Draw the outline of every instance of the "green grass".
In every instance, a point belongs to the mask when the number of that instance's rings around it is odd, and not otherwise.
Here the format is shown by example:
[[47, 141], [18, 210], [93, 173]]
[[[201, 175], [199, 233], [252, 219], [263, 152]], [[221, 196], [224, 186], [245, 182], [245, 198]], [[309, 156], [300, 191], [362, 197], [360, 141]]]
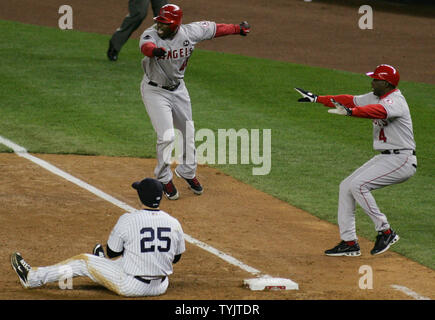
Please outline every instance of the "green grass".
[[[338, 188], [339, 182], [373, 155], [371, 121], [330, 115], [320, 104], [301, 104], [296, 102], [298, 95], [292, 88], [298, 86], [320, 94], [361, 94], [370, 91], [370, 81], [365, 75], [221, 53], [196, 50], [190, 61], [186, 75], [186, 82], [191, 96], [196, 129], [207, 128], [214, 130], [223, 129], [272, 129], [272, 171], [266, 176], [252, 176], [253, 165], [213, 165], [221, 170], [244, 182], [330, 222], [336, 223]], [[142, 157], [155, 157], [155, 135], [141, 99], [139, 87], [142, 76], [140, 63], [141, 55], [134, 40], [130, 40], [123, 49], [118, 62], [112, 63], [106, 59], [108, 36], [0, 21], [2, 70], [0, 81], [0, 134], [27, 148], [30, 152]], [[435, 130], [433, 124], [434, 115], [435, 85], [402, 81], [400, 87], [411, 108], [418, 155], [418, 173], [406, 183], [374, 191], [377, 202], [403, 240], [393, 247], [393, 250], [435, 269], [434, 177], [435, 167]], [[375, 233], [371, 220], [358, 207], [357, 214], [358, 235], [374, 239]], [[0, 145], [0, 152], [11, 152], [5, 147]]]

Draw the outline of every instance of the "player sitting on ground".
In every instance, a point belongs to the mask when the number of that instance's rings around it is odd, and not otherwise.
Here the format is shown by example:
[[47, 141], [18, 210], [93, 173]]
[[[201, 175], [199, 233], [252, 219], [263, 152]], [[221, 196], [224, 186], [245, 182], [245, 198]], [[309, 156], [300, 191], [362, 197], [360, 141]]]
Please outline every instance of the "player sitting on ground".
[[177, 262], [185, 250], [184, 234], [181, 226], [177, 219], [158, 208], [162, 197], [162, 184], [154, 179], [148, 178], [132, 184], [145, 208], [136, 211], [123, 214], [111, 232], [107, 244], [107, 254], [109, 258], [119, 258], [115, 260], [106, 258], [102, 247], [99, 243], [94, 247], [93, 254], [81, 254], [51, 266], [32, 268], [22, 257], [18, 252], [11, 254], [11, 264], [24, 288], [34, 288], [42, 286], [47, 283], [62, 281], [79, 276], [84, 276], [114, 292], [122, 296], [154, 296], [164, 294], [169, 286], [168, 276], [174, 272], [172, 264]]

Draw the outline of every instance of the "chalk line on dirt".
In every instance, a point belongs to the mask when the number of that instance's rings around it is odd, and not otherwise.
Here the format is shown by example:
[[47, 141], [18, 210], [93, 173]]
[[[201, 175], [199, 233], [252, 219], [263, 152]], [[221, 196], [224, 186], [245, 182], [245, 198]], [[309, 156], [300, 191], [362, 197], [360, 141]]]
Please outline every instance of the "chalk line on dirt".
[[396, 285], [391, 285], [392, 288], [402, 292], [407, 295], [417, 300], [431, 300], [430, 298], [423, 296], [422, 296], [415, 292], [404, 286]]
[[[25, 148], [2, 136], [0, 136], [0, 143], [12, 149], [18, 156], [22, 157], [63, 178], [92, 193], [97, 196], [129, 212], [138, 210], [87, 183], [60, 169], [46, 161], [29, 154]], [[243, 270], [257, 277], [269, 279], [273, 277], [266, 274], [264, 274], [259, 270], [250, 266], [227, 254], [201, 241], [196, 239], [185, 233], [185, 240], [192, 244], [197, 246], [213, 254], [227, 262], [238, 267]], [[289, 279], [285, 279], [292, 289], [298, 289], [298, 284]]]

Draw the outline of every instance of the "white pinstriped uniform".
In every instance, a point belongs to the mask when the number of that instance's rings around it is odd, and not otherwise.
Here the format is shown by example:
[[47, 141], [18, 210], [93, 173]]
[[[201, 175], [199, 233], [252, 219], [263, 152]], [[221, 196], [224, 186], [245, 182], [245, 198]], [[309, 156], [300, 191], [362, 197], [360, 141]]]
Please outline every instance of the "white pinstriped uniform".
[[[109, 248], [116, 252], [125, 251], [119, 259], [113, 260], [95, 256], [91, 254], [81, 254], [52, 266], [33, 268], [29, 271], [28, 278], [29, 287], [38, 287], [50, 282], [55, 282], [68, 277], [85, 276], [122, 296], [153, 296], [165, 293], [169, 284], [168, 278], [173, 272], [172, 264], [175, 255], [182, 254], [185, 250], [184, 234], [179, 221], [162, 210], [138, 210], [131, 213], [126, 213], [121, 216], [110, 234], [108, 241]], [[138, 280], [134, 276], [140, 276], [151, 281], [147, 283]]]
[[375, 156], [341, 182], [338, 209], [338, 217], [341, 239], [345, 241], [357, 240], [355, 221], [355, 200], [374, 222], [376, 231], [382, 231], [390, 228], [386, 215], [380, 211], [370, 191], [390, 185], [404, 182], [416, 173], [417, 159], [413, 152], [416, 148], [411, 117], [408, 105], [401, 91], [397, 89], [380, 98], [372, 93], [353, 97], [355, 105], [360, 106], [371, 104], [382, 104], [387, 112], [387, 119], [373, 119], [373, 148], [378, 151], [393, 150], [399, 150], [400, 154], [380, 154]]

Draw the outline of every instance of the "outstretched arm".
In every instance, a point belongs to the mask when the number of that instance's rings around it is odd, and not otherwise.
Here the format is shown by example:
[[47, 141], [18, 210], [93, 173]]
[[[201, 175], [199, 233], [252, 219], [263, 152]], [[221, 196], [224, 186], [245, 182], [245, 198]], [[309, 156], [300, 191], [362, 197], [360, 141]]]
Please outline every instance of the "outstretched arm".
[[354, 96], [352, 95], [328, 95], [324, 96], [318, 96], [316, 102], [320, 103], [328, 107], [334, 108], [336, 106], [331, 102], [331, 98], [338, 102], [350, 108], [355, 107], [356, 107], [355, 103], [354, 102]]
[[303, 96], [297, 100], [300, 102], [305, 102], [320, 103], [326, 106], [334, 109], [328, 111], [329, 113], [333, 113], [341, 115], [345, 115], [363, 118], [376, 119], [386, 119], [388, 115], [386, 109], [380, 104], [371, 104], [363, 106], [357, 106], [354, 101], [354, 95], [327, 95], [323, 96], [317, 95], [311, 92], [298, 88], [294, 89]]
[[239, 34], [243, 36], [246, 36], [250, 31], [250, 25], [245, 21], [238, 25], [234, 24], [216, 24], [216, 29], [215, 38], [227, 35], [235, 34]]
[[388, 115], [386, 109], [380, 104], [371, 104], [363, 106], [358, 106], [350, 107], [352, 106], [347, 106], [331, 98], [330, 101], [335, 107], [335, 109], [329, 109], [328, 112], [337, 114], [363, 118], [376, 119], [386, 119]]
[[350, 95], [338, 95], [334, 96], [328, 95], [326, 96], [318, 96], [316, 102], [321, 103], [328, 107], [336, 107], [331, 100], [332, 99], [350, 109], [351, 113], [350, 115], [354, 117], [366, 118], [373, 119], [387, 119], [387, 113], [384, 107], [380, 104], [371, 104], [363, 106], [356, 106], [354, 102], [354, 96]]

